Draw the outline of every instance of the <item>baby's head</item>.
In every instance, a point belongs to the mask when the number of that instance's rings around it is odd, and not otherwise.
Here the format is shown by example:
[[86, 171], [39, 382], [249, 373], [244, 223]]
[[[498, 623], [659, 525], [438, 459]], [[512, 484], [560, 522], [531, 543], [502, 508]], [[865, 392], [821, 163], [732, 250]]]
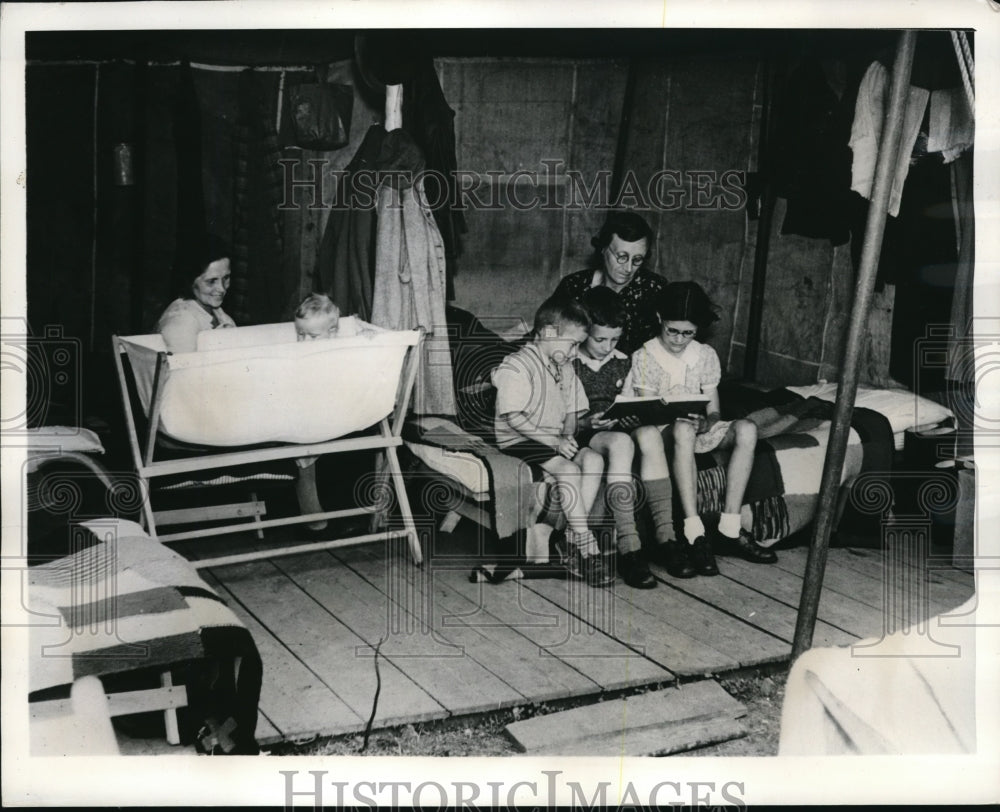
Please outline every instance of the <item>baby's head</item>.
[[544, 357], [557, 365], [561, 365], [574, 358], [578, 346], [586, 339], [590, 321], [586, 311], [581, 304], [570, 299], [552, 297], [544, 302], [536, 312], [534, 323], [534, 342]]
[[610, 288], [603, 286], [596, 286], [587, 290], [581, 298], [581, 303], [588, 313], [591, 322], [587, 338], [581, 346], [582, 353], [597, 360], [601, 360], [610, 354], [616, 347], [622, 335], [626, 317], [626, 312], [620, 296]]
[[306, 297], [299, 306], [294, 315], [294, 319], [298, 342], [330, 338], [337, 333], [340, 311], [328, 295], [321, 293], [313, 293]]

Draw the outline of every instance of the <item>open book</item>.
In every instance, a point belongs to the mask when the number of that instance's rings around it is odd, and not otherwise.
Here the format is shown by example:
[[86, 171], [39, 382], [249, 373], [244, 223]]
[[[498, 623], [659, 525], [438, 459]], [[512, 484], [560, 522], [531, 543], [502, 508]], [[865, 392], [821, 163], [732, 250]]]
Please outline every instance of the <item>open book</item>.
[[670, 424], [679, 417], [705, 414], [710, 397], [706, 395], [687, 394], [668, 396], [629, 397], [621, 396], [617, 397], [612, 405], [603, 415], [604, 419], [619, 419], [633, 415], [637, 417], [642, 425], [663, 425]]

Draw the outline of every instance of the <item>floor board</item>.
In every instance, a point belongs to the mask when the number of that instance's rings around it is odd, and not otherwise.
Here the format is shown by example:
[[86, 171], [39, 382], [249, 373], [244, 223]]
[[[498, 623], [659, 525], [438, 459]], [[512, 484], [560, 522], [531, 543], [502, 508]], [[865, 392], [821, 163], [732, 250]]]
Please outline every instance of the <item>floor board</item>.
[[[415, 568], [398, 540], [202, 571], [251, 630], [265, 664], [258, 738], [262, 743], [362, 731], [371, 712], [376, 685], [372, 652], [380, 640], [381, 691], [373, 726], [382, 727], [671, 683], [742, 668], [786, 661], [790, 654], [807, 555], [806, 548], [779, 551], [776, 565], [759, 565], [719, 556], [720, 576], [679, 580], [653, 565], [659, 584], [654, 590], [633, 590], [619, 581], [604, 590], [561, 579], [508, 581], [498, 584], [470, 581], [470, 571], [481, 561], [476, 528], [465, 519], [452, 534], [437, 533], [425, 547], [425, 565]], [[973, 591], [973, 577], [955, 570], [939, 571], [904, 562], [895, 580], [883, 578], [885, 556], [880, 550], [830, 549], [813, 645], [844, 645], [883, 633], [886, 600], [904, 597], [918, 574], [927, 588], [923, 611], [961, 604]], [[259, 540], [243, 537], [233, 549], [261, 547]]]

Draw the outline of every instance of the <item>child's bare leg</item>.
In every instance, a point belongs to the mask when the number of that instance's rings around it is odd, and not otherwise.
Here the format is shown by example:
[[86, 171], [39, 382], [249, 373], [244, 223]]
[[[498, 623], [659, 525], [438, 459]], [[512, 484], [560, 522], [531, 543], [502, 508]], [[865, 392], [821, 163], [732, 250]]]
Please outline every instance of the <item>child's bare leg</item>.
[[727, 485], [724, 506], [725, 513], [739, 513], [753, 464], [757, 435], [756, 425], [752, 421], [740, 419], [734, 422], [730, 427], [724, 442], [734, 444], [727, 470]]
[[659, 479], [669, 479], [669, 471], [661, 433], [655, 426], [643, 426], [633, 431], [633, 437], [638, 445], [641, 453], [640, 464], [640, 476], [642, 480], [647, 481]]
[[[563, 507], [569, 527], [566, 533], [566, 539], [572, 549], [568, 564], [570, 571], [593, 586], [603, 586], [613, 581], [613, 576], [604, 566], [596, 540], [588, 525], [590, 505], [585, 505], [581, 492], [584, 474], [580, 465], [573, 461], [557, 456], [543, 463], [542, 467], [556, 478], [558, 486], [564, 490]], [[583, 465], [590, 467], [594, 465], [594, 457], [603, 468], [603, 461], [599, 455], [587, 448], [577, 456]]]
[[574, 462], [579, 466], [581, 472], [580, 483], [580, 499], [588, 517], [595, 502], [600, 486], [604, 470], [604, 458], [602, 454], [591, 448], [582, 448], [574, 458]]
[[[314, 458], [307, 464], [299, 463], [298, 476], [295, 483], [296, 495], [302, 515], [323, 512], [323, 508], [319, 500], [316, 481], [316, 462]], [[327, 528], [327, 523], [324, 519], [317, 522], [310, 522], [307, 526], [313, 530], [321, 530]]]
[[679, 420], [674, 423], [673, 434], [675, 448], [674, 465], [674, 473], [677, 480], [678, 490], [685, 516], [683, 532], [689, 546], [691, 564], [697, 574], [709, 576], [718, 574], [718, 569], [701, 519], [697, 512], [697, 475], [695, 457], [696, 426], [691, 422]]
[[723, 512], [719, 517], [718, 533], [725, 549], [755, 563], [773, 563], [778, 559], [774, 552], [757, 544], [751, 536], [742, 532], [740, 512], [753, 463], [757, 434], [756, 426], [752, 421], [738, 420], [731, 425], [720, 447], [733, 447], [727, 470], [727, 487]]
[[[685, 519], [685, 533], [690, 543], [695, 539], [688, 532], [689, 519], [698, 519], [697, 506], [697, 476], [694, 447], [697, 428], [690, 422], [679, 420], [673, 425], [674, 452], [673, 469], [677, 484], [677, 488]], [[705, 534], [703, 526], [699, 535]]]
[[562, 506], [569, 528], [577, 534], [589, 533], [589, 508], [585, 508], [581, 493], [581, 469], [576, 463], [561, 456], [556, 456], [542, 464], [542, 468], [554, 476], [558, 485], [564, 492]]

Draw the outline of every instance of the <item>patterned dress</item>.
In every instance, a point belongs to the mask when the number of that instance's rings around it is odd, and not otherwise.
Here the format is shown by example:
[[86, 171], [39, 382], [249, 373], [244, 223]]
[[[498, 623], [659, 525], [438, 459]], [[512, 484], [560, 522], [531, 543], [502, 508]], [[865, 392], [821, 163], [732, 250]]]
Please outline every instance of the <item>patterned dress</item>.
[[[652, 272], [640, 269], [629, 284], [619, 292], [626, 314], [622, 335], [617, 347], [622, 352], [629, 355], [661, 331], [655, 308], [658, 297], [667, 284], [663, 277]], [[602, 282], [603, 274], [602, 270], [587, 269], [568, 275], [561, 280], [553, 295], [570, 298], [578, 301], [589, 288], [598, 286]]]
[[[632, 355], [632, 367], [622, 391], [627, 395], [637, 396], [649, 394], [651, 389], [660, 396], [688, 394], [707, 394], [716, 389], [721, 379], [721, 366], [717, 353], [711, 346], [692, 340], [678, 357], [669, 353], [657, 338], [652, 338]], [[697, 435], [695, 442], [695, 453], [703, 453], [714, 449], [721, 443], [729, 428], [731, 422], [719, 420], [708, 432]]]

